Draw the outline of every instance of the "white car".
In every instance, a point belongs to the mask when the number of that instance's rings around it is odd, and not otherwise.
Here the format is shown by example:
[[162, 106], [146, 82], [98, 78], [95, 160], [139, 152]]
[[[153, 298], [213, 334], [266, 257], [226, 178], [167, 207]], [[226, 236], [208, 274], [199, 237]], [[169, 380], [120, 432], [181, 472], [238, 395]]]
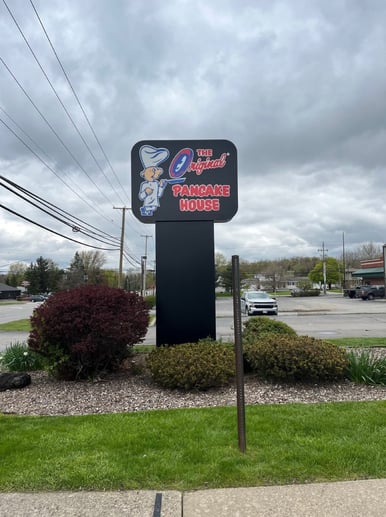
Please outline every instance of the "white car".
[[269, 296], [266, 292], [262, 291], [246, 291], [241, 298], [241, 311], [248, 315], [259, 314], [269, 314], [278, 315], [278, 305], [276, 299]]

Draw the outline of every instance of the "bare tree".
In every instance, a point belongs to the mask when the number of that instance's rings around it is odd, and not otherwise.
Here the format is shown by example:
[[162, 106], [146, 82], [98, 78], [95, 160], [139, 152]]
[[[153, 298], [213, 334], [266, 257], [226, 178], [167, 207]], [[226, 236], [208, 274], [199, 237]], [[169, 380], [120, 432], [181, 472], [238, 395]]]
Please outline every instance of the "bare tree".
[[85, 284], [89, 284], [94, 285], [107, 283], [103, 273], [102, 268], [106, 261], [105, 255], [99, 251], [82, 251], [80, 252], [76, 252], [68, 270], [63, 280], [62, 288], [73, 288]]
[[383, 250], [381, 245], [374, 244], [373, 242], [368, 242], [370, 243], [365, 243], [352, 250], [345, 252], [345, 259], [346, 269], [353, 268], [360, 268], [360, 262], [366, 260], [381, 258], [383, 254]]

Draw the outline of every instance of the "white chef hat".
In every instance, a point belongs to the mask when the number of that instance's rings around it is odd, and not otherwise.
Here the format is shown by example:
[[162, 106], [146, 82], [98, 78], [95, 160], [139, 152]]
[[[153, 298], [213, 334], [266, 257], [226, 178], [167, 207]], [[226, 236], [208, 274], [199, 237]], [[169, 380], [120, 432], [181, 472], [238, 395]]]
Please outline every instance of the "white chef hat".
[[144, 169], [149, 168], [147, 167], [157, 166], [164, 161], [169, 157], [169, 153], [168, 149], [164, 148], [156, 148], [150, 145], [143, 145], [139, 151], [139, 155]]

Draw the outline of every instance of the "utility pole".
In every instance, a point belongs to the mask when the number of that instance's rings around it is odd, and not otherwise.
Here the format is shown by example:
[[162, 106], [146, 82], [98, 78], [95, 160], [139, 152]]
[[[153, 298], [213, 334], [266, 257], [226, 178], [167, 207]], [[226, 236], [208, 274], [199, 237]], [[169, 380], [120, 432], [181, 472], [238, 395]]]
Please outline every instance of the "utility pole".
[[112, 207], [115, 209], [122, 210], [122, 219], [121, 230], [120, 251], [119, 263], [118, 284], [118, 288], [122, 288], [122, 280], [123, 258], [124, 239], [125, 223], [125, 216], [126, 210], [130, 209], [127, 207]]
[[344, 231], [342, 234], [342, 242], [343, 252], [342, 256], [343, 262], [343, 293], [346, 286], [346, 269], [345, 250], [345, 240]]
[[325, 249], [324, 242], [322, 244], [322, 248], [317, 251], [322, 253], [322, 258], [323, 276], [323, 292], [325, 296], [326, 294], [326, 261], [325, 259], [326, 253], [328, 250], [329, 249]]
[[386, 244], [383, 244], [383, 260], [384, 278], [384, 284], [386, 290]]
[[141, 266], [142, 282], [142, 287], [141, 292], [142, 290], [142, 296], [146, 296], [146, 276], [147, 270], [146, 272], [147, 262], [147, 240], [152, 236], [150, 235], [142, 235], [140, 236], [145, 238], [145, 252], [144, 256], [142, 256]]

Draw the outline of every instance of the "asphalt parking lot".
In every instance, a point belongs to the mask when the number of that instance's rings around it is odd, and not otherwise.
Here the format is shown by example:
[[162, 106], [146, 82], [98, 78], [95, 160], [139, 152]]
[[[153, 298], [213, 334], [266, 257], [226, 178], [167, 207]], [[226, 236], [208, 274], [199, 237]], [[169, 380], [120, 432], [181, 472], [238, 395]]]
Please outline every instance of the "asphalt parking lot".
[[[296, 330], [300, 335], [307, 335], [323, 339], [349, 337], [386, 337], [386, 299], [378, 299], [370, 301], [346, 298], [341, 294], [329, 294], [316, 297], [300, 297], [278, 296], [279, 316], [269, 316], [286, 323]], [[219, 299], [217, 303], [217, 338], [228, 340], [233, 339], [233, 322], [232, 303], [231, 299]], [[248, 317], [242, 314], [242, 320], [245, 321]]]
[[340, 294], [330, 294], [322, 295], [315, 297], [293, 297], [289, 296], [277, 297], [279, 304], [280, 312], [295, 312], [300, 313], [323, 312], [334, 314], [381, 314], [386, 312], [386, 299], [365, 300], [359, 299], [352, 299], [344, 297]]

